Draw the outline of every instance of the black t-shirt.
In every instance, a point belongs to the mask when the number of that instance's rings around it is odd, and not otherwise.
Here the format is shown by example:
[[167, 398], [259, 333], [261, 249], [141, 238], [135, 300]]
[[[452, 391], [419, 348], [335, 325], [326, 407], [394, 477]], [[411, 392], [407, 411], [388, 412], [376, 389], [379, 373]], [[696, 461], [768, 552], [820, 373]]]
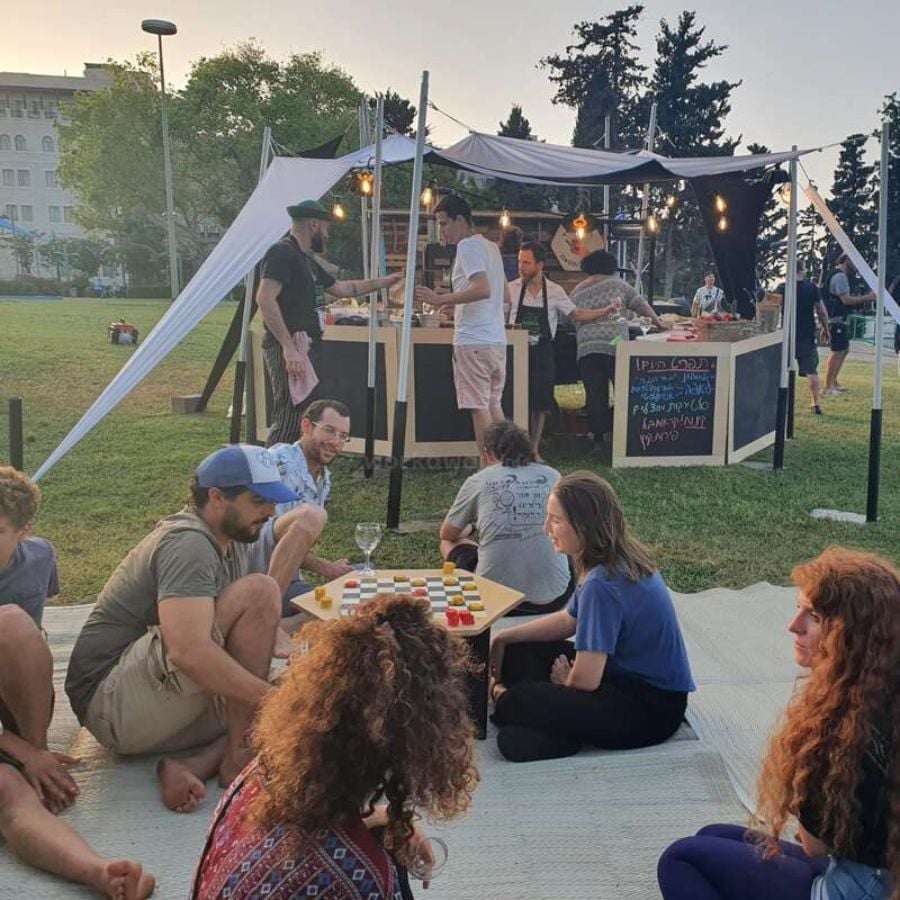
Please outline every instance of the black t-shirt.
[[[874, 732], [872, 742], [862, 760], [862, 776], [856, 791], [860, 806], [860, 824], [856, 843], [848, 857], [850, 861], [861, 863], [876, 868], [886, 867], [890, 811], [889, 796], [890, 741], [877, 727]], [[809, 799], [799, 811], [798, 819], [805, 830], [833, 849], [833, 835], [829, 835], [822, 822], [822, 812], [819, 802], [821, 795], [818, 785], [810, 785]]]
[[[796, 308], [796, 345], [815, 346], [816, 342], [816, 308], [821, 299], [820, 291], [817, 285], [810, 281], [805, 280], [797, 282]], [[784, 295], [786, 285], [782, 284], [777, 287], [776, 292]]]
[[[328, 288], [336, 281], [311, 257], [302, 250], [293, 236], [289, 234], [269, 248], [263, 260], [261, 268], [261, 278], [268, 278], [281, 284], [282, 288], [277, 300], [285, 325], [290, 333], [305, 331], [312, 341], [320, 340], [322, 334], [317, 311], [317, 287]], [[267, 327], [265, 342], [270, 344], [274, 339]]]

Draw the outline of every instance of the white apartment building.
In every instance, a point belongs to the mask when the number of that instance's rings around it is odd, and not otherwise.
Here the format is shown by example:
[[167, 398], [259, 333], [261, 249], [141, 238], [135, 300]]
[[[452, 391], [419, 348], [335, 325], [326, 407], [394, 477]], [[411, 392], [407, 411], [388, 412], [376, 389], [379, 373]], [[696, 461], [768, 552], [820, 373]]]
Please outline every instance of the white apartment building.
[[[75, 223], [73, 214], [77, 201], [76, 196], [59, 185], [57, 171], [60, 155], [59, 136], [54, 124], [61, 118], [61, 104], [72, 99], [75, 92], [104, 89], [110, 81], [102, 64], [85, 63], [83, 75], [77, 77], [0, 72], [0, 216], [43, 239], [81, 237], [84, 233]], [[16, 262], [9, 251], [0, 248], [0, 279], [16, 278]], [[32, 272], [47, 277], [57, 277], [38, 257]], [[0, 234], [10, 234], [2, 225], [0, 221]]]

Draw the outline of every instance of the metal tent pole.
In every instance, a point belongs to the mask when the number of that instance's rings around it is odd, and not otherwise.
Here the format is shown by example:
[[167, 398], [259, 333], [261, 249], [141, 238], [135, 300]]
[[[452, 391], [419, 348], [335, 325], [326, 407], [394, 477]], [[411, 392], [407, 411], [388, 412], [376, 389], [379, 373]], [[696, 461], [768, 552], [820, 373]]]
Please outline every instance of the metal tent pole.
[[387, 528], [398, 528], [401, 502], [407, 411], [408, 376], [412, 317], [418, 244], [418, 233], [424, 149], [425, 144], [429, 75], [428, 71], [423, 71], [419, 101], [416, 146], [412, 181], [405, 281], [404, 313], [398, 374], [398, 385], [394, 413], [391, 467], [387, 515]]

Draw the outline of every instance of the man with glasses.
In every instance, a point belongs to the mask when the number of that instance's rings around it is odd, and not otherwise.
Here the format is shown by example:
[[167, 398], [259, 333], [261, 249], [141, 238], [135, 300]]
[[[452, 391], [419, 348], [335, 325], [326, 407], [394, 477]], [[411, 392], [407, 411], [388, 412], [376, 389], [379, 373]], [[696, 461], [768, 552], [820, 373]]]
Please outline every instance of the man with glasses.
[[[282, 534], [305, 507], [314, 506], [324, 510], [331, 491], [331, 475], [328, 466], [341, 452], [345, 443], [350, 439], [350, 412], [346, 405], [337, 400], [321, 399], [310, 404], [303, 413], [300, 424], [300, 439], [293, 443], [279, 443], [270, 448], [283, 484], [298, 496], [298, 500], [277, 504], [275, 516], [263, 529], [254, 552], [255, 571], [269, 572], [273, 553]], [[332, 561], [308, 553], [300, 564], [303, 569], [329, 580], [342, 576], [353, 570], [347, 559]], [[287, 619], [298, 615], [290, 599], [311, 589], [311, 585], [302, 582], [296, 572], [283, 596], [282, 616]], [[299, 622], [289, 621], [283, 623], [288, 631]]]

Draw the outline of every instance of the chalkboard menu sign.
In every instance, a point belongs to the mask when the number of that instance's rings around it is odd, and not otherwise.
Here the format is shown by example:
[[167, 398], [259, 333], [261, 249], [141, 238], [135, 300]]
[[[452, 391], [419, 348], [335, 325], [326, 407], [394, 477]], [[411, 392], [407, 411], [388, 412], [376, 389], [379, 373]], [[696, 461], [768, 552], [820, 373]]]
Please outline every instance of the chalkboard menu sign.
[[731, 453], [735, 453], [774, 433], [776, 426], [777, 399], [781, 373], [781, 343], [771, 343], [736, 355], [734, 359], [732, 418], [733, 435]]
[[675, 457], [712, 456], [714, 449], [716, 391], [720, 359], [716, 356], [693, 356], [632, 355], [629, 360], [629, 380], [627, 398], [626, 444], [625, 451], [627, 457]]

